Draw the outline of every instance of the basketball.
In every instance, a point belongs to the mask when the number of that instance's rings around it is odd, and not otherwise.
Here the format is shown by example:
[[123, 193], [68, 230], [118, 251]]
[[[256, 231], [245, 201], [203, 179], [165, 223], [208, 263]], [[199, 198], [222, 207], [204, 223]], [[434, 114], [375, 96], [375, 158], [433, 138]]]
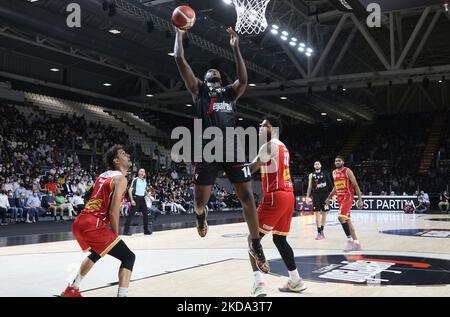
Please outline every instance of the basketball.
[[181, 6], [180, 6], [175, 9], [172, 15], [172, 23], [177, 27], [183, 30], [188, 30], [194, 26], [196, 20], [196, 16], [195, 12], [191, 7], [185, 5]]

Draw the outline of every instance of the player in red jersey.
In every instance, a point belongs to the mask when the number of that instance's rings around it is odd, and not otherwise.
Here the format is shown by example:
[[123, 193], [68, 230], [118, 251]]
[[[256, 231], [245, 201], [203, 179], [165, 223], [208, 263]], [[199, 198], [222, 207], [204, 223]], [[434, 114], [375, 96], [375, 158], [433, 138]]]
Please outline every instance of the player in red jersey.
[[358, 202], [357, 206], [359, 209], [363, 209], [362, 195], [354, 173], [348, 168], [344, 166], [344, 160], [342, 156], [337, 156], [335, 159], [335, 163], [336, 169], [333, 171], [334, 187], [332, 191], [326, 199], [326, 204], [329, 204], [334, 195], [337, 195], [340, 213], [338, 218], [348, 239], [347, 245], [344, 251], [357, 251], [361, 250], [361, 246], [357, 238], [354, 226], [351, 221], [350, 211], [353, 204], [355, 190], [358, 197]]
[[[127, 181], [125, 176], [132, 165], [129, 153], [128, 155], [121, 145], [115, 145], [107, 151], [105, 158], [106, 163], [109, 169], [98, 177], [95, 183], [93, 192], [85, 208], [78, 216], [74, 222], [72, 231], [81, 248], [85, 252], [90, 251], [90, 255], [84, 260], [77, 275], [71, 284], [69, 284], [61, 296], [66, 297], [81, 297], [79, 290], [80, 283], [98, 260], [105, 255], [108, 254], [120, 260], [118, 297], [125, 297], [127, 293], [135, 260], [135, 255], [119, 237], [119, 211], [127, 186]], [[107, 226], [111, 223], [111, 229]]]
[[[281, 256], [289, 272], [289, 279], [287, 283], [280, 291], [289, 292], [303, 292], [306, 288], [302, 280], [299, 275], [295, 261], [293, 250], [287, 241], [287, 237], [290, 231], [290, 227], [295, 203], [293, 184], [290, 175], [290, 157], [289, 152], [285, 145], [279, 140], [281, 125], [279, 119], [272, 117], [266, 117], [260, 125], [260, 137], [267, 136], [266, 140], [271, 140], [263, 145], [260, 150], [258, 155], [250, 165], [250, 169], [252, 174], [261, 169], [262, 181], [263, 197], [258, 208], [258, 217], [260, 234], [261, 238], [272, 231], [273, 241]], [[256, 297], [262, 297], [267, 295], [262, 278], [262, 274], [255, 265], [254, 259], [250, 258], [253, 267], [255, 282], [253, 288], [252, 295]]]

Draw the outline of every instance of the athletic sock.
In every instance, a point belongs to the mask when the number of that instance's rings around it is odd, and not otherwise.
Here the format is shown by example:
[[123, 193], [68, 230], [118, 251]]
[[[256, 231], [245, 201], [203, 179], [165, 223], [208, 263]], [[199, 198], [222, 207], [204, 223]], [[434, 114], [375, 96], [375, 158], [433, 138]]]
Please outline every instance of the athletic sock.
[[78, 273], [71, 285], [73, 287], [77, 289], [79, 289], [81, 281], [83, 280], [84, 276], [83, 276]]
[[302, 279], [300, 277], [297, 269], [296, 269], [292, 271], [288, 271], [289, 275], [289, 279], [293, 282], [297, 282]]
[[322, 233], [324, 230], [324, 226], [320, 226], [322, 227], [320, 229]]
[[126, 297], [128, 290], [128, 288], [119, 287], [118, 290], [117, 298], [118, 297]]
[[353, 240], [354, 243], [359, 244], [359, 241], [357, 240]]
[[321, 234], [321, 230], [322, 232], [321, 228], [322, 227], [317, 227], [318, 234]]
[[260, 285], [258, 284], [263, 283], [263, 276], [261, 272], [260, 271], [256, 271], [252, 273], [254, 274], [255, 285]]

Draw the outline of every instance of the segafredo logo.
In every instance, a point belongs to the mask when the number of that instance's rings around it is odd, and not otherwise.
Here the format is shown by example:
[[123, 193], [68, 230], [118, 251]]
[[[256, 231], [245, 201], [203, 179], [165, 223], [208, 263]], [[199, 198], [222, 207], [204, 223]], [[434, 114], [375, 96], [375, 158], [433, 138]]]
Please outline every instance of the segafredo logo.
[[[450, 284], [450, 274], [447, 273], [450, 266], [450, 260], [431, 258], [415, 257], [388, 255], [372, 255], [353, 254], [349, 255], [327, 255], [296, 257], [295, 260], [300, 271], [300, 275], [306, 280], [340, 283], [349, 283], [359, 285], [375, 286], [380, 285], [435, 285]], [[286, 275], [282, 260], [270, 260], [271, 273], [282, 275]]]
[[213, 107], [213, 111], [220, 112], [232, 112], [233, 110], [232, 105], [229, 103], [224, 102], [220, 102], [218, 103], [214, 103]]

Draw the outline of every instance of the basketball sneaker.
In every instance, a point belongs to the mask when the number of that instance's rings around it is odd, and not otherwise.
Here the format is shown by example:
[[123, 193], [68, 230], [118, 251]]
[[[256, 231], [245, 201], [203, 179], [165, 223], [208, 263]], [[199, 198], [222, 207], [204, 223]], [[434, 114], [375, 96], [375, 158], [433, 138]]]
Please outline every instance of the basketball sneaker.
[[343, 251], [346, 252], [354, 251], [353, 250], [353, 241], [347, 241], [347, 244]]
[[288, 279], [288, 282], [281, 288], [279, 288], [279, 291], [282, 292], [289, 292], [300, 293], [307, 289], [302, 279], [298, 280], [300, 281], [294, 282]]
[[353, 243], [352, 250], [350, 251], [361, 251], [362, 249], [361, 244], [357, 243]]
[[203, 214], [201, 215], [196, 214], [197, 218], [197, 230], [200, 237], [205, 237], [208, 231], [208, 225], [207, 221], [208, 211], [208, 207], [205, 207], [205, 210]]
[[255, 260], [257, 268], [262, 272], [267, 274], [270, 270], [269, 264], [265, 257], [263, 250], [262, 245], [261, 245], [256, 249], [253, 248], [252, 244], [250, 244], [250, 248], [248, 252], [249, 252], [250, 256]]
[[61, 295], [61, 297], [82, 297], [82, 296], [78, 289], [77, 289], [70, 285], [68, 285], [64, 292]]
[[252, 289], [251, 296], [254, 297], [265, 297], [267, 296], [267, 292], [264, 283], [258, 283], [253, 286], [253, 291]]

